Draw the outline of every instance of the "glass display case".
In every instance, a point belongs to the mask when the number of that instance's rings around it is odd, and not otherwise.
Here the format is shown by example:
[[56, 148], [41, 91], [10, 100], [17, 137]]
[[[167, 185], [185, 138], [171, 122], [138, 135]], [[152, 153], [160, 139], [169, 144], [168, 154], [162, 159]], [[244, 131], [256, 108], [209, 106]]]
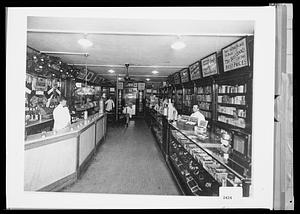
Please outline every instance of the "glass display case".
[[251, 183], [251, 177], [247, 175], [241, 174], [233, 169], [229, 163], [229, 154], [232, 151], [224, 147], [215, 133], [206, 133], [200, 134], [190, 130], [191, 131], [182, 130], [177, 127], [176, 123], [171, 123], [169, 131], [168, 155], [169, 157], [168, 164], [179, 186], [183, 193], [187, 195], [210, 196], [219, 196], [219, 191], [220, 187], [241, 187], [243, 191], [243, 197], [249, 196], [249, 187]]

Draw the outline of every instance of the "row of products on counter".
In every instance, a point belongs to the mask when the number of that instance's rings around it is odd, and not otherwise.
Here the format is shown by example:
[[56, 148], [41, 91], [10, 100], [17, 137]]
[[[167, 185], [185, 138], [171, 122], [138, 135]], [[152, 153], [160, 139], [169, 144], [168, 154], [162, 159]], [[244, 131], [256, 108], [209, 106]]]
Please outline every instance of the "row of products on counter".
[[246, 118], [246, 110], [244, 109], [237, 109], [236, 107], [232, 107], [220, 106], [219, 104], [218, 108], [218, 112], [234, 116], [235, 115], [239, 117], [243, 117]]
[[218, 103], [232, 104], [241, 105], [245, 105], [246, 103], [245, 96], [237, 96], [233, 97], [226, 95], [222, 95], [224, 96], [218, 96]]
[[228, 85], [220, 85], [218, 88], [218, 93], [246, 93], [246, 91], [247, 85], [245, 84], [241, 85], [234, 85], [236, 86]]
[[223, 115], [219, 115], [218, 117], [218, 121], [219, 121], [235, 126], [242, 128], [245, 128], [246, 127], [246, 123], [244, 118], [230, 118]]
[[25, 107], [25, 121], [35, 121], [41, 119], [42, 115], [41, 117], [41, 113], [39, 109], [37, 108], [39, 107]]

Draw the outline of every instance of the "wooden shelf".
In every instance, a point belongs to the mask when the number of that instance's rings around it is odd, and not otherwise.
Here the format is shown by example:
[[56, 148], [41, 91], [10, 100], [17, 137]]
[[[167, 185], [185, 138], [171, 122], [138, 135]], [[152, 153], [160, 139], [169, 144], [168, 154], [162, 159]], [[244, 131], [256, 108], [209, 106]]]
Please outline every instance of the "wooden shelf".
[[225, 103], [219, 103], [219, 102], [216, 104], [221, 105], [233, 107], [245, 108], [249, 107], [245, 104], [246, 105], [241, 104], [237, 104]]
[[[229, 114], [221, 112], [217, 112], [218, 114], [222, 114], [222, 115], [234, 117], [234, 115]], [[246, 119], [246, 117], [238, 116], [240, 118]]]

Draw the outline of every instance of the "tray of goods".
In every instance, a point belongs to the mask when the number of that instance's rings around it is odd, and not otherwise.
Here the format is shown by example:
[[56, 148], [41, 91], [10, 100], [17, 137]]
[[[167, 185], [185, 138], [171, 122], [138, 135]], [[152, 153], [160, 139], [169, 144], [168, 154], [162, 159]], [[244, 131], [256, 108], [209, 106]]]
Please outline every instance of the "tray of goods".
[[196, 122], [189, 121], [185, 123], [184, 126], [184, 130], [191, 131], [193, 131], [195, 126], [196, 126]]
[[224, 172], [225, 173], [215, 173], [215, 179], [219, 182], [221, 183], [223, 179], [227, 179], [227, 177], [228, 173]]

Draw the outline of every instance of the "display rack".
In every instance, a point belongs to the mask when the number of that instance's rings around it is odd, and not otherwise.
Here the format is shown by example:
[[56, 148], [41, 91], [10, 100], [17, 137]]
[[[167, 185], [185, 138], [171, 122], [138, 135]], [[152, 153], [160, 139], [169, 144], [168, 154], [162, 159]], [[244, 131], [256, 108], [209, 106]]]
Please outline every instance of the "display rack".
[[192, 109], [194, 97], [194, 88], [192, 87], [188, 87], [190, 88], [184, 88], [183, 101], [183, 114], [190, 115], [192, 113]]
[[252, 80], [249, 74], [246, 74], [241, 76], [228, 78], [224, 79], [220, 79], [216, 81], [217, 90], [216, 91], [216, 100], [217, 98], [216, 106], [216, 121], [220, 124], [232, 129], [239, 129], [251, 134], [251, 122], [252, 114], [251, 116], [252, 108]]
[[200, 111], [204, 116], [206, 120], [212, 120], [213, 112], [213, 89], [212, 85], [208, 85], [202, 86], [199, 85], [195, 87], [195, 92], [196, 96], [195, 103], [196, 104], [199, 106]]
[[175, 107], [180, 115], [183, 111], [183, 89], [178, 87], [177, 89], [176, 87], [176, 96], [175, 103]]

